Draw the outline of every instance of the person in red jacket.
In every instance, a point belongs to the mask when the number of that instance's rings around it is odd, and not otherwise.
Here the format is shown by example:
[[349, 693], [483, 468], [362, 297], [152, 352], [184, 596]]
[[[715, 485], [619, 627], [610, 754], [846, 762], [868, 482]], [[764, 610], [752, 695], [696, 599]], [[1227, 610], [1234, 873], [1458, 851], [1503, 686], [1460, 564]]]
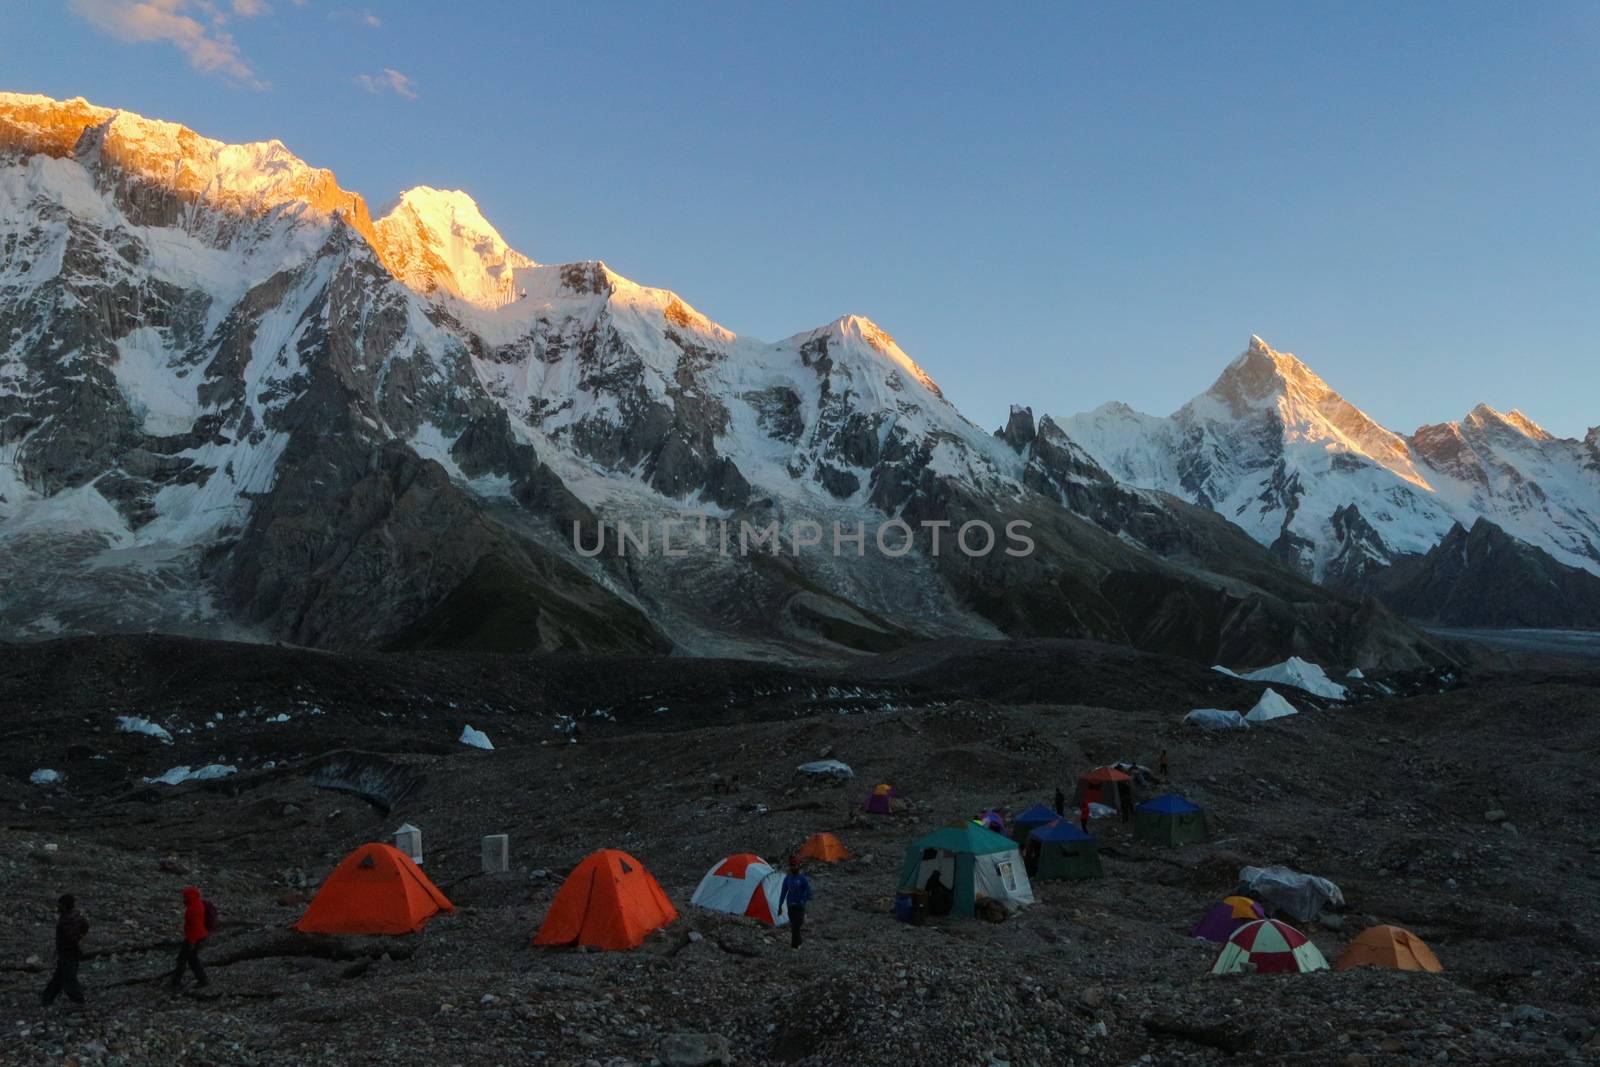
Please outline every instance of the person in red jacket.
[[1087, 791], [1085, 791], [1080, 800], [1080, 827], [1083, 832], [1087, 834], [1089, 828], [1090, 812], [1090, 802], [1088, 798]]
[[208, 979], [199, 957], [199, 946], [209, 935], [206, 906], [197, 887], [190, 886], [183, 889], [184, 907], [184, 942], [179, 952], [170, 987], [175, 991], [180, 988], [186, 965], [194, 973], [197, 988], [207, 986]]

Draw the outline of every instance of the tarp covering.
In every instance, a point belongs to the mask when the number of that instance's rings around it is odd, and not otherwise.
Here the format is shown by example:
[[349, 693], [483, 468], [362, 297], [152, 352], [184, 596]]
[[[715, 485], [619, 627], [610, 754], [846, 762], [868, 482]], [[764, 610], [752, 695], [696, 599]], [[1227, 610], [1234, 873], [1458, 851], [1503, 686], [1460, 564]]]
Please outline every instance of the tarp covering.
[[1332, 681], [1322, 667], [1299, 657], [1291, 657], [1286, 661], [1243, 674], [1243, 679], [1291, 686], [1329, 699], [1342, 700], [1347, 698], [1348, 692], [1344, 687]]
[[1344, 907], [1345, 900], [1339, 887], [1329, 880], [1282, 867], [1263, 868], [1248, 866], [1241, 869], [1238, 892], [1266, 902], [1276, 911], [1302, 922], [1316, 920], [1326, 909]]
[[1232, 729], [1247, 729], [1249, 724], [1241, 713], [1229, 710], [1205, 708], [1192, 710], [1184, 716], [1183, 723], [1207, 730]]
[[853, 778], [853, 770], [846, 764], [841, 761], [833, 759], [827, 759], [802, 764], [797, 769], [799, 773], [813, 776], [846, 779]]

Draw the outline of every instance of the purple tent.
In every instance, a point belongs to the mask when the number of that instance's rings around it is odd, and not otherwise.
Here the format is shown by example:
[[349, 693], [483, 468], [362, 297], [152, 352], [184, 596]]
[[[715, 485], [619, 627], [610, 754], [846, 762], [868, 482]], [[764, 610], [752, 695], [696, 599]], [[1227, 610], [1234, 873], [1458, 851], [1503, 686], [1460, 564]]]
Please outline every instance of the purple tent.
[[867, 796], [862, 805], [862, 810], [869, 813], [882, 814], [890, 814], [892, 810], [892, 801], [900, 795], [899, 790], [886, 784], [880, 784]]
[[1189, 936], [1217, 943], [1225, 943], [1237, 929], [1251, 922], [1264, 919], [1265, 915], [1259, 904], [1237, 897], [1214, 904], [1193, 928]]
[[987, 810], [976, 821], [985, 828], [1004, 835], [1006, 831], [1005, 820], [999, 813], [993, 810]]

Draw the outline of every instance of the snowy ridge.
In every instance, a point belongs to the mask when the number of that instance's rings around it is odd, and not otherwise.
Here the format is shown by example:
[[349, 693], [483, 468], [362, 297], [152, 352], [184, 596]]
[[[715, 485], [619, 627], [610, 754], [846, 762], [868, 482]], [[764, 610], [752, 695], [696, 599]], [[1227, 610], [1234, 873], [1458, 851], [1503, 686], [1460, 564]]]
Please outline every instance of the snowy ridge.
[[1340, 396], [1299, 360], [1253, 336], [1245, 352], [1228, 366], [1212, 387], [1167, 418], [1148, 416], [1116, 403], [1059, 421], [1067, 434], [1114, 477], [1137, 486], [1165, 491], [1219, 512], [1314, 578], [1337, 581], [1346, 563], [1353, 508], [1377, 536], [1380, 562], [1428, 551], [1458, 522], [1468, 526], [1485, 515], [1520, 539], [1544, 549], [1562, 562], [1600, 573], [1600, 482], [1589, 444], [1554, 437], [1520, 412], [1502, 414], [1482, 404], [1459, 422], [1423, 427], [1408, 438], [1384, 428]]

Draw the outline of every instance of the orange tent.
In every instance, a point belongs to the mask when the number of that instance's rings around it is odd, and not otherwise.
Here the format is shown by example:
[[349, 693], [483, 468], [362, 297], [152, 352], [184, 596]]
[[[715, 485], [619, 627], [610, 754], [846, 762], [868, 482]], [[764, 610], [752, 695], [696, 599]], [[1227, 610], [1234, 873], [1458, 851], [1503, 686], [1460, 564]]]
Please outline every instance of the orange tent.
[[606, 950], [624, 950], [639, 946], [648, 933], [677, 919], [678, 913], [653, 876], [633, 856], [619, 850], [603, 849], [590, 854], [568, 875], [553, 900], [533, 943], [537, 945], [567, 945], [576, 943]]
[[1364, 931], [1347, 947], [1335, 963], [1335, 970], [1347, 970], [1362, 966], [1375, 966], [1407, 971], [1443, 972], [1443, 966], [1428, 946], [1409, 931], [1390, 925], [1379, 925]]
[[830, 864], [851, 859], [851, 855], [834, 834], [823, 832], [819, 832], [809, 837], [795, 855], [798, 859], [811, 859]]
[[350, 934], [403, 934], [417, 932], [436, 912], [454, 912], [454, 906], [408, 856], [385, 843], [369, 843], [348, 854], [327, 878], [294, 929], [309, 933]]
[[1114, 807], [1121, 807], [1116, 801], [1117, 787], [1114, 783], [1132, 782], [1132, 777], [1110, 766], [1101, 766], [1082, 774], [1078, 780], [1078, 796], [1085, 796], [1092, 802], [1110, 803]]

